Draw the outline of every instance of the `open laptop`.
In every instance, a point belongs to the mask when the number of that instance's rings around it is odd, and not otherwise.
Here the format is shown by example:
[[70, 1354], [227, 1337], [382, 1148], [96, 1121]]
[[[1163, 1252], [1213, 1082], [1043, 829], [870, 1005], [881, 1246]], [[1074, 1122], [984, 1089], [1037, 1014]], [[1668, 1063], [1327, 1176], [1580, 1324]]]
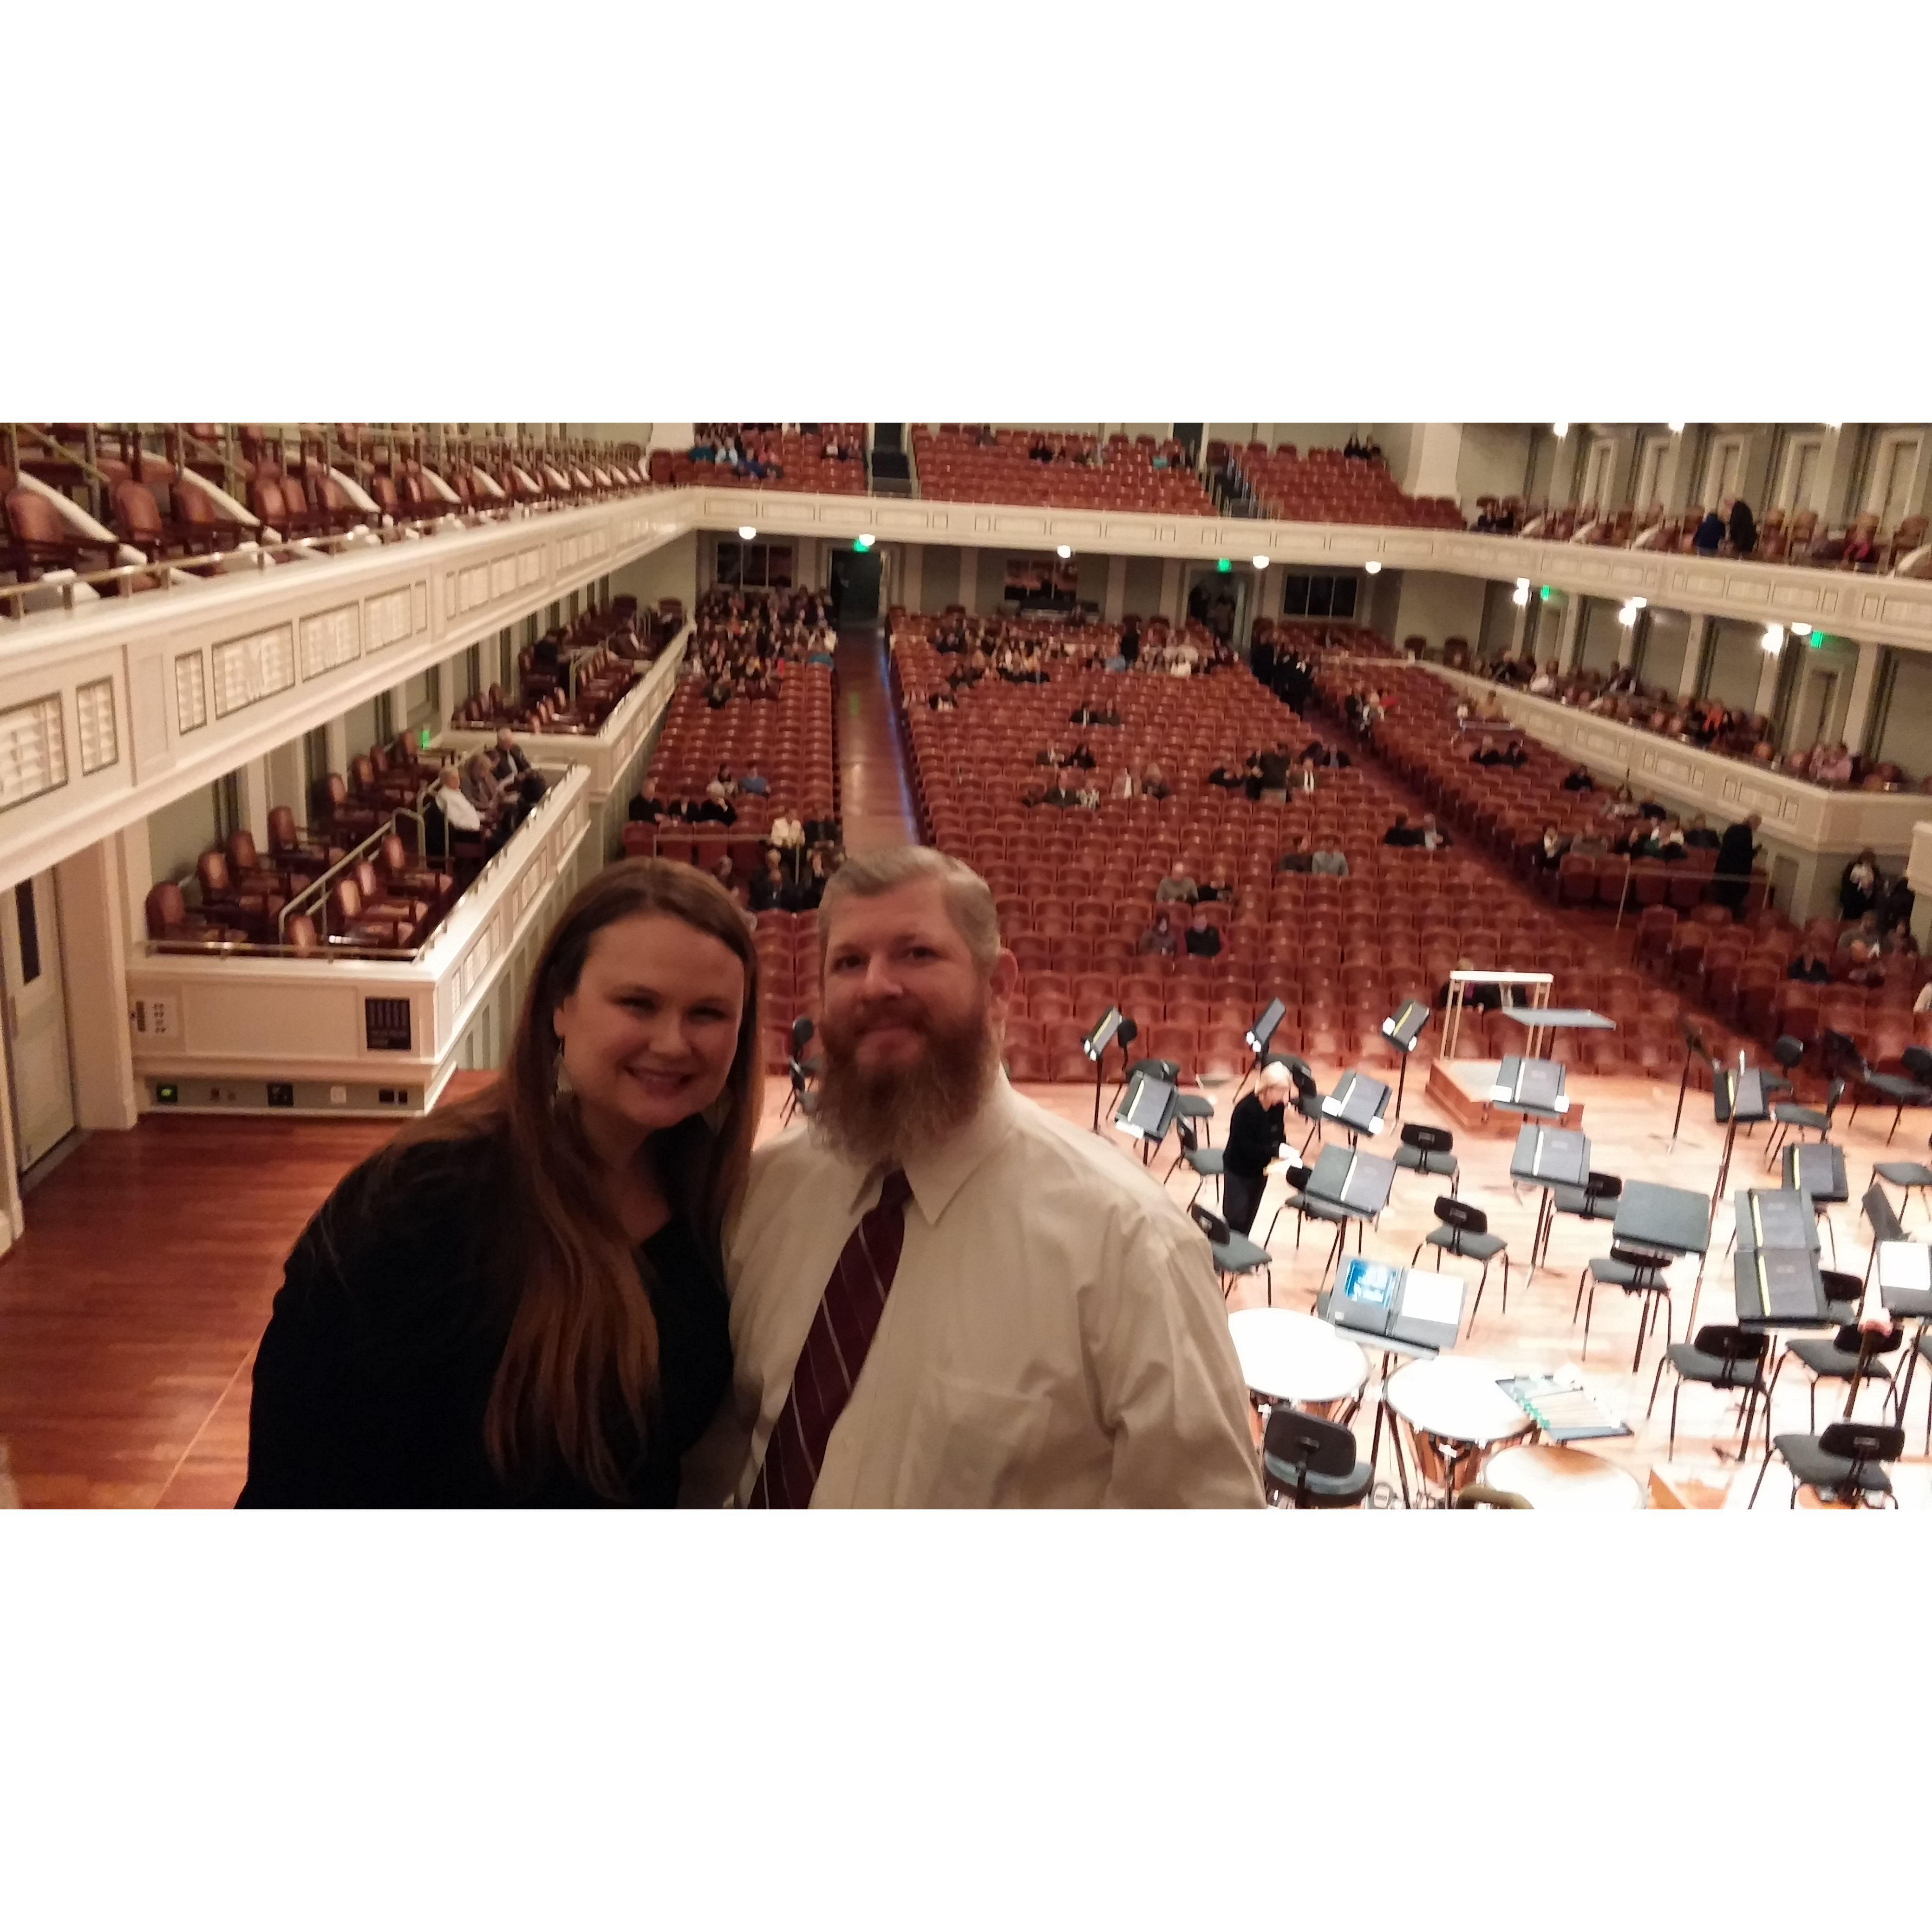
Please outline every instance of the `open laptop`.
[[1328, 1317], [1336, 1326], [1360, 1335], [1388, 1337], [1419, 1346], [1441, 1350], [1454, 1348], [1460, 1332], [1467, 1285], [1460, 1278], [1367, 1259], [1358, 1255], [1346, 1258], [1328, 1302]]

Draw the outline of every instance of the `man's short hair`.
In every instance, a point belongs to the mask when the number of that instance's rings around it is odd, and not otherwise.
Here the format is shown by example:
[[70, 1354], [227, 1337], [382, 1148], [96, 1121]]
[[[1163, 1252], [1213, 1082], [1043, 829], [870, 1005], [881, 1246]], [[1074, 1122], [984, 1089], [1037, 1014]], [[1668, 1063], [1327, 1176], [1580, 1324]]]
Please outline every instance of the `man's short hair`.
[[862, 855], [848, 856], [827, 882], [820, 902], [821, 966], [832, 915], [839, 901], [846, 898], [874, 898], [928, 880], [940, 883], [950, 916], [981, 972], [990, 972], [1003, 950], [993, 892], [983, 879], [965, 864], [934, 848], [922, 846], [884, 847]]

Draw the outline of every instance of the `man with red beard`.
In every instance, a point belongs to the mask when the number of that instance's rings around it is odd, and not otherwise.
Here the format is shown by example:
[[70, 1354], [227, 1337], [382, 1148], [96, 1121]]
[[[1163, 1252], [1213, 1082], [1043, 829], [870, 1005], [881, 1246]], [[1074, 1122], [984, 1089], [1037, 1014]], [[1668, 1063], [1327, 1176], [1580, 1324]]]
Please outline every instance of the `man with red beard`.
[[1000, 1041], [1018, 967], [1000, 944], [992, 892], [968, 867], [928, 848], [904, 847], [847, 860], [824, 896], [820, 1088], [812, 1122], [758, 1151], [746, 1197], [725, 1240], [737, 1378], [711, 1466], [736, 1460], [740, 1506], [1258, 1506], [1262, 1500], [1246, 1398], [1206, 1243], [1166, 1192], [1118, 1150], [1013, 1092], [1000, 1069]]

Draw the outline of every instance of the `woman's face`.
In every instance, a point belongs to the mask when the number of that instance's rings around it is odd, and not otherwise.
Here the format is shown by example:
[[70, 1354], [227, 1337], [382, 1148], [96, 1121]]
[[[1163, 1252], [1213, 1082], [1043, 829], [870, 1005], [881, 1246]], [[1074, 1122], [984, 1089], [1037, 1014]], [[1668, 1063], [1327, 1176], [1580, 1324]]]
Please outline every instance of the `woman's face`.
[[644, 912], [612, 922], [594, 937], [576, 988], [558, 1006], [552, 1020], [570, 1082], [586, 1111], [651, 1133], [709, 1108], [724, 1090], [733, 1063], [746, 992], [746, 968], [724, 941], [664, 913]]

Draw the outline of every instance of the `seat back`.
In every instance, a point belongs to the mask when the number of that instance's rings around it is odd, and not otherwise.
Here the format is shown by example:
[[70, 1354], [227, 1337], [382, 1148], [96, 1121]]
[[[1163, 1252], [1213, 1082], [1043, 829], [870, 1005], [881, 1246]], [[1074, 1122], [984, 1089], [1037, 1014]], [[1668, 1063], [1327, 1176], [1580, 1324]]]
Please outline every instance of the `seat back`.
[[244, 828], [231, 832], [226, 842], [226, 852], [230, 866], [236, 873], [245, 873], [256, 869], [259, 864], [259, 854], [251, 832]]
[[1871, 1229], [1874, 1242], [1897, 1241], [1905, 1239], [1901, 1221], [1879, 1184], [1874, 1180], [1862, 1197], [1862, 1207]]
[[1619, 1244], [1613, 1239], [1610, 1259], [1642, 1275], [1658, 1276], [1672, 1258], [1658, 1252]]
[[1859, 1473], [1870, 1464], [1894, 1462], [1902, 1454], [1904, 1445], [1904, 1427], [1841, 1420], [1828, 1425], [1818, 1438], [1818, 1447], [1823, 1454], [1849, 1460]]
[[143, 906], [148, 938], [158, 940], [166, 937], [169, 931], [184, 923], [187, 916], [186, 901], [179, 884], [170, 880], [158, 882], [146, 896]]
[[1932, 1051], [1916, 1044], [1904, 1048], [1900, 1055], [1900, 1061], [1907, 1075], [1912, 1079], [1922, 1084], [1932, 1084]]
[[219, 898], [231, 895], [233, 887], [226, 857], [220, 850], [210, 850], [202, 854], [197, 862], [197, 875], [204, 898]]
[[1189, 1208], [1189, 1215], [1213, 1245], [1224, 1246], [1230, 1238], [1230, 1228], [1225, 1219], [1199, 1202], [1196, 1202]]
[[1310, 1475], [1342, 1477], [1352, 1474], [1358, 1463], [1357, 1446], [1352, 1432], [1342, 1425], [1324, 1420], [1284, 1405], [1272, 1409], [1264, 1431], [1264, 1454], [1274, 1460]]
[[1697, 1329], [1693, 1345], [1696, 1352], [1737, 1366], [1761, 1364], [1768, 1353], [1769, 1338], [1766, 1333], [1748, 1331], [1734, 1324], [1707, 1324]]
[[1453, 1148], [1453, 1134], [1450, 1130], [1420, 1123], [1408, 1123], [1402, 1126], [1400, 1138], [1402, 1143], [1424, 1154], [1446, 1154]]
[[6, 523], [16, 538], [23, 542], [58, 544], [67, 542], [70, 535], [58, 511], [43, 495], [22, 487], [6, 496], [4, 506]]
[[320, 944], [313, 920], [305, 914], [296, 914], [290, 916], [284, 923], [282, 943], [297, 952], [310, 953], [321, 950]]
[[1191, 1118], [1184, 1114], [1177, 1116], [1175, 1126], [1180, 1148], [1184, 1153], [1192, 1153], [1198, 1150], [1198, 1137]]
[[144, 484], [128, 478], [115, 483], [110, 495], [113, 518], [122, 534], [136, 545], [158, 542], [164, 529], [161, 517], [154, 494]]
[[295, 850], [298, 844], [298, 838], [292, 808], [283, 805], [271, 806], [268, 816], [267, 827], [271, 853]]
[[338, 922], [345, 924], [360, 916], [362, 908], [362, 895], [353, 878], [343, 877], [331, 889], [329, 897], [330, 907]]
[[1620, 1198], [1623, 1184], [1620, 1177], [1592, 1170], [1587, 1174], [1586, 1186], [1586, 1195], [1593, 1204], [1600, 1201]]
[[1437, 1198], [1433, 1207], [1438, 1221], [1461, 1234], [1483, 1234], [1489, 1232], [1486, 1216], [1481, 1210], [1452, 1196], [1446, 1196]]
[[366, 903], [381, 897], [382, 887], [375, 867], [367, 858], [356, 861], [350, 872], [360, 898]]
[[1772, 1049], [1773, 1058], [1787, 1070], [1795, 1069], [1802, 1060], [1804, 1052], [1804, 1042], [1786, 1034], [1780, 1036], [1773, 1043]]

